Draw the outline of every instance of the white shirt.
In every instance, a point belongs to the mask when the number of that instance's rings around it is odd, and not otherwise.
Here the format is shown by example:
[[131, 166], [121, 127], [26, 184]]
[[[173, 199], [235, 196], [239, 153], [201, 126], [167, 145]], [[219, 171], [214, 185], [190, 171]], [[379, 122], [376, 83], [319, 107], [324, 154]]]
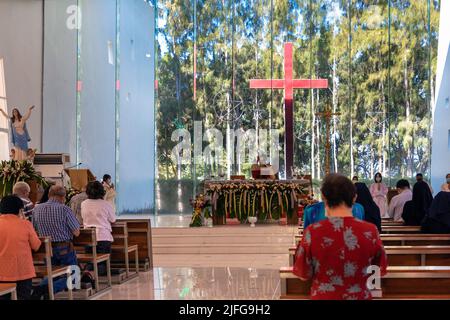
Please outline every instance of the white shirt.
[[405, 189], [407, 190], [404, 190], [399, 194], [393, 197], [389, 205], [388, 213], [389, 217], [393, 218], [395, 222], [396, 221], [403, 221], [402, 216], [404, 206], [406, 202], [412, 200], [412, 191], [409, 189]]
[[88, 199], [83, 201], [81, 205], [81, 214], [83, 221], [84, 227], [96, 227], [97, 241], [108, 241], [113, 242], [111, 223], [113, 223], [116, 221], [115, 210], [108, 201], [101, 199], [94, 200]]

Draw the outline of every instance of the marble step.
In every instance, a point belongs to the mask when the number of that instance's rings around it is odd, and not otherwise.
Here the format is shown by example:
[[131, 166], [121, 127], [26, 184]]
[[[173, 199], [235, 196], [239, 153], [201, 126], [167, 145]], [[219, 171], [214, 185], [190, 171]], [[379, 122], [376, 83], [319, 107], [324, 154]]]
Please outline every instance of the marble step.
[[271, 269], [279, 270], [279, 268], [285, 266], [289, 263], [288, 254], [205, 254], [177, 254], [173, 255], [159, 254], [154, 256], [154, 267], [231, 267], [248, 268]]
[[213, 235], [209, 236], [195, 235], [159, 235], [152, 237], [153, 245], [176, 244], [208, 245], [213, 245], [225, 243], [226, 244], [240, 244], [245, 246], [247, 244], [283, 244], [289, 246], [294, 245], [294, 236], [266, 236], [260, 235], [256, 236], [246, 235]]
[[157, 244], [153, 243], [153, 253], [156, 254], [273, 254], [285, 254], [291, 245], [287, 244], [267, 243], [268, 244], [258, 243], [228, 243], [205, 244], [171, 244], [167, 243], [161, 244]]
[[179, 234], [188, 235], [238, 235], [283, 235], [288, 236], [298, 234], [298, 227], [292, 226], [267, 226], [263, 225], [252, 228], [248, 226], [242, 226], [239, 225], [235, 226], [219, 226], [211, 228], [207, 227], [183, 228], [160, 227], [152, 229], [152, 236], [163, 235], [181, 235]]

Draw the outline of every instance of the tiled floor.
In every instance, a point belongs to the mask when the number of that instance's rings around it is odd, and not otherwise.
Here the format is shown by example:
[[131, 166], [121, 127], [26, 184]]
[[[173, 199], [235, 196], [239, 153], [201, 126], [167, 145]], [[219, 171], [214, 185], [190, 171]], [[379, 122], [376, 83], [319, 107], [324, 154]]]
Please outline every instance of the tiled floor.
[[[211, 228], [189, 228], [191, 216], [169, 215], [153, 216], [146, 216], [151, 218], [153, 231], [154, 269], [148, 272], [141, 273], [139, 277], [120, 285], [114, 285], [112, 290], [97, 298], [101, 300], [115, 300], [130, 299], [134, 300], [201, 299], [278, 299], [280, 295], [279, 267], [288, 265], [288, 248], [293, 241], [297, 228], [292, 226], [268, 225], [264, 224], [251, 228], [247, 225], [230, 225]], [[142, 218], [142, 215], [127, 215], [126, 218]]]
[[280, 295], [280, 285], [278, 270], [273, 270], [246, 268], [200, 268], [156, 268], [152, 271], [143, 273], [137, 278], [120, 285], [115, 285], [111, 291], [97, 298], [99, 300], [178, 300], [217, 299], [228, 299], [232, 300], [239, 299], [278, 299]]

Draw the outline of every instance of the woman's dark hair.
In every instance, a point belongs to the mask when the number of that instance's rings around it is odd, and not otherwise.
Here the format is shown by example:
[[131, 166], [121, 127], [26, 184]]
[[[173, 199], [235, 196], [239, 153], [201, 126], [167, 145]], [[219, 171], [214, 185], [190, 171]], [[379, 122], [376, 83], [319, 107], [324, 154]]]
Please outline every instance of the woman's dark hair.
[[446, 178], [450, 177], [450, 173], [449, 172], [446, 176]]
[[46, 203], [49, 199], [49, 192], [52, 185], [51, 183], [49, 186], [45, 188], [43, 195], [39, 203], [41, 204], [42, 203]]
[[326, 176], [323, 182], [321, 189], [322, 194], [328, 206], [328, 207], [332, 208], [344, 204], [348, 207], [351, 208], [353, 204], [353, 200], [356, 194], [355, 185], [346, 177], [342, 175], [338, 174], [331, 174]]
[[105, 174], [103, 177], [103, 182], [107, 181], [108, 179], [112, 179], [112, 178], [109, 174]]
[[98, 199], [103, 199], [106, 193], [103, 186], [100, 182], [96, 181], [88, 183], [88, 184], [86, 188], [86, 193], [89, 199], [95, 200]]
[[379, 172], [377, 172], [374, 177], [374, 181], [376, 182], [376, 178], [378, 177], [382, 178], [381, 179], [380, 183], [383, 179], [382, 174]]
[[398, 181], [396, 185], [396, 188], [400, 189], [409, 188], [410, 188], [410, 184], [406, 179], [402, 179]]
[[359, 180], [358, 176], [354, 175], [356, 176], [353, 176], [352, 180], [356, 181], [360, 181]]
[[14, 123], [15, 122], [14, 111], [17, 111], [18, 119], [18, 121], [21, 121], [22, 117], [21, 113], [20, 112], [17, 108], [15, 108], [12, 110], [12, 114], [11, 121]]
[[0, 200], [0, 213], [5, 214], [13, 214], [17, 215], [21, 212], [19, 211], [24, 208], [24, 205], [22, 201], [19, 197], [10, 195], [11, 196], [6, 196]]

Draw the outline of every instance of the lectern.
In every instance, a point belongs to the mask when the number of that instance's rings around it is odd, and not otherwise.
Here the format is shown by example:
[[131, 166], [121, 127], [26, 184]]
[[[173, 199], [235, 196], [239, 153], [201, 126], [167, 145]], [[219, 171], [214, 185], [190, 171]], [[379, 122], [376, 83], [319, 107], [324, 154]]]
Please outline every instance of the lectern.
[[97, 179], [95, 177], [89, 169], [65, 169], [65, 171], [70, 178], [71, 183], [71, 187], [76, 190], [80, 191], [84, 188], [85, 188], [88, 183]]

